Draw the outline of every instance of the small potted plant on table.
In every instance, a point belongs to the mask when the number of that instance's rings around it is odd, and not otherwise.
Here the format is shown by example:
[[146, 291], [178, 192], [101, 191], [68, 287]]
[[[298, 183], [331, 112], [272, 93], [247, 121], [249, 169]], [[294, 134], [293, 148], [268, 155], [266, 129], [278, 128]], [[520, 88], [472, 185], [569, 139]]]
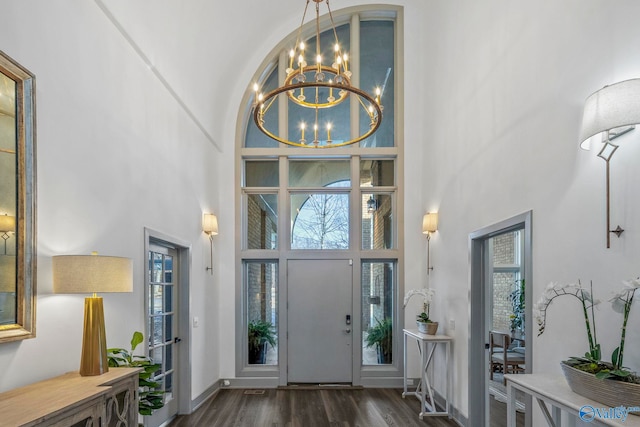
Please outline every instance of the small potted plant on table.
[[418, 330], [419, 332], [431, 335], [435, 335], [438, 328], [438, 322], [435, 322], [430, 319], [429, 314], [430, 305], [435, 291], [430, 288], [425, 288], [421, 289], [414, 289], [407, 292], [404, 301], [404, 308], [407, 305], [411, 297], [415, 295], [420, 295], [423, 297], [422, 308], [422, 312], [417, 315], [416, 319]]

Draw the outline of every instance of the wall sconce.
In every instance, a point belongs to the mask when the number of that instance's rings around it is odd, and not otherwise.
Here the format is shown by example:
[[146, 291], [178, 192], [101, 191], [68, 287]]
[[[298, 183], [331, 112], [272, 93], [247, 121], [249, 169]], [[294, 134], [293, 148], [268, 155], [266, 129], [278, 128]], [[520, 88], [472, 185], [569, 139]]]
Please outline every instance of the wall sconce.
[[213, 236], [218, 234], [218, 223], [216, 215], [210, 214], [205, 213], [203, 217], [203, 232], [207, 234], [209, 238], [210, 242], [210, 267], [206, 267], [206, 271], [210, 271], [213, 276]]
[[618, 238], [624, 230], [618, 225], [613, 231], [610, 224], [610, 161], [613, 155], [618, 148], [612, 141], [634, 129], [636, 124], [640, 123], [640, 79], [631, 79], [606, 86], [588, 97], [585, 102], [582, 122], [580, 130], [580, 147], [586, 150], [590, 149], [591, 137], [602, 133], [602, 141], [603, 145], [597, 156], [603, 159], [606, 164], [606, 232], [607, 248], [610, 248], [610, 234], [614, 233]]
[[91, 376], [100, 375], [108, 371], [107, 354], [104, 315], [102, 297], [97, 297], [96, 292], [133, 292], [133, 275], [132, 260], [127, 258], [107, 256], [98, 256], [95, 252], [91, 255], [72, 255], [56, 256], [52, 257], [53, 281], [53, 287], [54, 293], [70, 294], [85, 293], [93, 293], [92, 297], [85, 297], [83, 338], [81, 362], [79, 372], [81, 376]]
[[430, 270], [433, 270], [433, 268], [430, 264], [430, 237], [431, 233], [437, 231], [438, 221], [438, 213], [437, 212], [433, 213], [428, 213], [423, 216], [423, 220], [422, 231], [426, 236], [427, 240], [427, 275], [429, 275]]
[[16, 223], [16, 219], [14, 216], [10, 216], [7, 214], [3, 214], [5, 215], [0, 215], [0, 236], [4, 241], [4, 254], [7, 255], [7, 241], [10, 237], [9, 233], [15, 232]]
[[368, 213], [372, 213], [376, 211], [378, 208], [378, 200], [373, 197], [373, 195], [372, 194], [367, 202], [367, 209]]

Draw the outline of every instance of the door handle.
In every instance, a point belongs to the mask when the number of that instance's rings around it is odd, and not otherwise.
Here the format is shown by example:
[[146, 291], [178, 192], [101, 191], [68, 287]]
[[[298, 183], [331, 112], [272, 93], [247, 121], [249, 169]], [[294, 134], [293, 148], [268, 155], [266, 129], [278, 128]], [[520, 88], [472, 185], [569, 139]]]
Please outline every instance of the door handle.
[[347, 332], [347, 334], [351, 333], [351, 329], [349, 328], [348, 328], [344, 330], [346, 334]]
[[174, 343], [176, 343], [176, 344], [181, 342], [182, 340], [181, 338], [177, 337], [174, 338]]

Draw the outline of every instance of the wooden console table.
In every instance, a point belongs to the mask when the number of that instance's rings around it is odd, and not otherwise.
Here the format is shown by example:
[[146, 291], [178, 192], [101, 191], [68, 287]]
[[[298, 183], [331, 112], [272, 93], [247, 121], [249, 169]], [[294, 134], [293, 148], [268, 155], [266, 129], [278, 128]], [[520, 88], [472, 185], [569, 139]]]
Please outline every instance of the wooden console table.
[[[581, 410], [586, 407], [586, 415], [590, 415], [589, 408], [602, 408], [607, 406], [574, 393], [569, 387], [563, 375], [545, 374], [509, 374], [505, 376], [507, 384], [507, 427], [516, 427], [515, 390], [517, 389], [532, 396], [538, 403], [545, 419], [550, 427], [562, 427], [561, 411], [565, 411], [574, 418], [578, 418]], [[587, 421], [596, 426], [613, 426], [640, 427], [640, 416], [634, 415], [627, 415], [626, 420], [618, 419], [607, 419], [603, 417], [593, 416]]]
[[[417, 397], [421, 403], [421, 411], [418, 418], [422, 419], [426, 416], [447, 416], [451, 419], [450, 402], [451, 386], [450, 349], [451, 337], [444, 335], [429, 335], [421, 333], [416, 329], [403, 329], [404, 335], [404, 389], [402, 395], [403, 398], [408, 395]], [[446, 378], [445, 407], [445, 411], [438, 411], [436, 407], [433, 392], [428, 374], [428, 369], [431, 363], [435, 349], [439, 345], [445, 346], [445, 372]], [[421, 355], [421, 379], [418, 385], [414, 391], [408, 391], [407, 376], [407, 345], [408, 339], [412, 339], [416, 341]]]
[[141, 368], [111, 368], [104, 375], [83, 377], [74, 372], [5, 392], [0, 394], [0, 424], [4, 426], [48, 426], [63, 427], [67, 426], [96, 427], [107, 426], [134, 427], [138, 424], [138, 374]]

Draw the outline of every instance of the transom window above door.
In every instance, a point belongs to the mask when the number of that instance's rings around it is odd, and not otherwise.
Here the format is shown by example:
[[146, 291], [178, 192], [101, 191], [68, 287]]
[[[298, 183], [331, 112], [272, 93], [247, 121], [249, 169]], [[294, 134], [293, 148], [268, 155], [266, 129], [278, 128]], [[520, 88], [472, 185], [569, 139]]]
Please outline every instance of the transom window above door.
[[[284, 211], [289, 224], [286, 245], [289, 250], [344, 250], [355, 249], [351, 227], [353, 221], [359, 219], [360, 227], [360, 250], [392, 249], [397, 247], [395, 216], [396, 173], [394, 159], [361, 159], [354, 163], [351, 158], [300, 159], [282, 158], [282, 166], [279, 160], [249, 160], [244, 161], [243, 194], [245, 232], [244, 247], [248, 250], [277, 250], [283, 242], [279, 242], [279, 217]], [[356, 216], [351, 211], [353, 205], [358, 206]], [[352, 185], [353, 179], [360, 183], [359, 188]], [[281, 176], [281, 170], [287, 171]]]

